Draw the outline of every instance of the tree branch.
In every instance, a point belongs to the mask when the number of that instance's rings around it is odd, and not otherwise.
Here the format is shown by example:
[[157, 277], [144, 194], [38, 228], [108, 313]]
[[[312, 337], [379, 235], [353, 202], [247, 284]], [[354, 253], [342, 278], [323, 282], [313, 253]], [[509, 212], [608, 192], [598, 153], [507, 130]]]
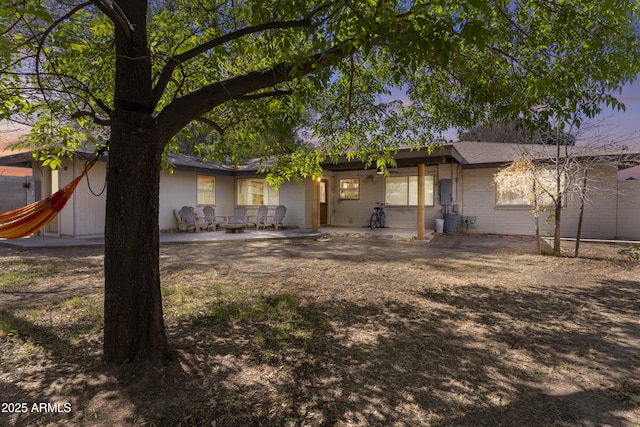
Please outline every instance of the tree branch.
[[116, 2], [112, 2], [113, 7], [111, 7], [103, 0], [91, 0], [91, 3], [100, 9], [103, 13], [109, 17], [114, 24], [121, 28], [127, 39], [131, 39], [131, 33], [135, 30], [125, 14]]
[[203, 53], [216, 47], [239, 38], [266, 30], [302, 27], [307, 27], [311, 25], [309, 17], [301, 20], [297, 20], [276, 22], [270, 22], [244, 28], [234, 32], [210, 40], [180, 54], [169, 58], [164, 66], [154, 90], [154, 97], [153, 104], [156, 105], [162, 96], [172, 76], [174, 69], [184, 62], [189, 60]]
[[201, 117], [197, 117], [195, 120], [199, 122], [203, 123], [211, 127], [217, 131], [221, 136], [225, 134], [225, 129], [217, 123], [212, 120], [202, 116]]
[[239, 96], [233, 99], [242, 100], [255, 100], [270, 97], [284, 96], [292, 94], [294, 92], [291, 90], [279, 90], [275, 90], [270, 92], [264, 92], [256, 94], [246, 95]]
[[110, 126], [111, 124], [111, 120], [98, 117], [95, 111], [77, 111], [72, 114], [71, 115], [72, 118], [76, 119], [82, 117], [92, 117], [95, 124], [106, 126]]
[[43, 93], [44, 89], [40, 75], [40, 56], [44, 49], [44, 43], [48, 36], [51, 32], [55, 28], [61, 23], [72, 16], [77, 12], [87, 6], [93, 3], [91, 1], [87, 1], [76, 6], [55, 21], [47, 28], [46, 28], [38, 42], [38, 45], [35, 57], [35, 72], [38, 86]]
[[[162, 131], [173, 135], [195, 118], [199, 117], [225, 102], [234, 99], [247, 99], [245, 95], [267, 88], [313, 73], [335, 64], [336, 59], [341, 59], [350, 54], [355, 48], [343, 45], [334, 47], [317, 54], [302, 62], [293, 64], [285, 63], [279, 63], [268, 69], [255, 71], [236, 76], [207, 85], [176, 99], [164, 108], [157, 117], [158, 125], [162, 127]], [[257, 94], [254, 96], [269, 96]]]

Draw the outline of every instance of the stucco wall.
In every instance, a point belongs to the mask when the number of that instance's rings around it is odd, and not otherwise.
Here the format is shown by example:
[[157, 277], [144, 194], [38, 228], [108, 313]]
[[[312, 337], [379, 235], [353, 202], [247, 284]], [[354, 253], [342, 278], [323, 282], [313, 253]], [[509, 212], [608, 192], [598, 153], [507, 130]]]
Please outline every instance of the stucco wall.
[[31, 203], [35, 200], [35, 187], [33, 178], [31, 177], [4, 176], [0, 175], [0, 212], [5, 212], [19, 208]]
[[[159, 227], [162, 230], [178, 228], [178, 224], [173, 211], [181, 209], [184, 206], [192, 206], [198, 209], [197, 200], [197, 174], [190, 172], [175, 171], [172, 175], [168, 170], [161, 173], [160, 188], [160, 198]], [[216, 216], [220, 217], [233, 215], [234, 205], [235, 207], [234, 178], [231, 176], [215, 176], [215, 204]]]
[[[307, 224], [306, 219], [308, 194], [312, 197], [312, 192], [307, 189], [313, 185], [310, 179], [303, 183], [287, 182], [281, 185], [279, 192], [279, 202], [287, 208], [286, 216], [283, 223], [286, 227], [310, 228], [311, 224]], [[269, 216], [273, 216], [273, 209], [270, 209]]]
[[[85, 178], [78, 185], [69, 203], [73, 205], [75, 213], [75, 229], [71, 230], [67, 225], [60, 231], [64, 232], [71, 232], [73, 236], [96, 236], [105, 234], [104, 233], [106, 198], [106, 187], [104, 192], [100, 193], [104, 187], [106, 178], [106, 163], [98, 162], [87, 173], [91, 189], [89, 187]], [[74, 161], [74, 176], [79, 175], [84, 168], [85, 161]], [[91, 191], [100, 195], [96, 197]]]
[[640, 240], [640, 180], [625, 180], [623, 181], [618, 181], [619, 190], [617, 223], [617, 237], [621, 239]]
[[[327, 177], [329, 190], [329, 224], [337, 226], [366, 226], [377, 202], [386, 203], [385, 196], [386, 179], [384, 175], [379, 175], [372, 171], [334, 172]], [[435, 229], [435, 218], [442, 218], [442, 209], [439, 196], [439, 183], [441, 179], [452, 179], [453, 185], [453, 203], [461, 203], [460, 196], [461, 184], [458, 178], [460, 171], [456, 165], [445, 164], [425, 167], [425, 175], [434, 175], [434, 197], [433, 206], [425, 206], [425, 229]], [[387, 227], [417, 229], [417, 206], [385, 206]], [[360, 179], [360, 198], [356, 200], [339, 200], [339, 187], [340, 179], [356, 179]], [[417, 176], [417, 168], [400, 168], [393, 171], [391, 176]]]

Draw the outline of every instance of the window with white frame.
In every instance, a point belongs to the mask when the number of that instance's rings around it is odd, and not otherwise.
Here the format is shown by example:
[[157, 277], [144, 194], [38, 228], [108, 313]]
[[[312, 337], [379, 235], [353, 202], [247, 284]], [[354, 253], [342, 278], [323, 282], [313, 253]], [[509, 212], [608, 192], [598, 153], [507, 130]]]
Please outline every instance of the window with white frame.
[[237, 195], [237, 204], [242, 205], [251, 206], [270, 205], [274, 206], [279, 204], [279, 192], [266, 183], [265, 179], [259, 178], [243, 178], [236, 181]]
[[197, 175], [197, 205], [215, 205], [215, 177], [209, 176]]
[[358, 200], [360, 197], [359, 179], [355, 178], [356, 179], [339, 179], [339, 198], [345, 200]]
[[[497, 183], [496, 200], [496, 207], [511, 208], [531, 208], [534, 192], [536, 192], [539, 206], [553, 206], [553, 201], [551, 197], [545, 190], [552, 193], [556, 192], [556, 171], [550, 168], [548, 169], [540, 169], [536, 171], [537, 175], [535, 181], [533, 175], [528, 179], [520, 179], [514, 183], [507, 183], [508, 188], [504, 188], [500, 182]], [[563, 175], [560, 192], [564, 194], [566, 180]], [[566, 206], [566, 198], [563, 197], [563, 206]]]
[[[389, 177], [386, 179], [385, 192], [385, 204], [391, 206], [417, 206], [418, 202], [418, 176], [400, 176], [398, 177]], [[434, 206], [434, 187], [435, 179], [434, 175], [425, 175], [424, 180], [424, 206]]]

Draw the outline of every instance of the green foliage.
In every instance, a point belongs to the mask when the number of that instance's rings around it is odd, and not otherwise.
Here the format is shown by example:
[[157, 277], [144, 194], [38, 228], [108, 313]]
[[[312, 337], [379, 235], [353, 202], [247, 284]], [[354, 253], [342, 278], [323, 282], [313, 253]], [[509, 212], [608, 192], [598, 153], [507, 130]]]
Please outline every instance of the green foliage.
[[640, 259], [640, 245], [636, 244], [629, 244], [624, 248], [623, 248], [618, 251], [619, 255], [620, 255], [632, 261], [639, 261]]
[[51, 263], [35, 263], [27, 261], [11, 263], [3, 265], [0, 269], [0, 293], [22, 287], [47, 278], [60, 272], [61, 268], [59, 265]]
[[[274, 180], [317, 174], [308, 163], [322, 159], [318, 153], [333, 158], [343, 155], [362, 160], [369, 166], [384, 169], [389, 153], [401, 146], [424, 146], [438, 141], [438, 134], [451, 126], [471, 127], [480, 123], [506, 122], [516, 119], [545, 122], [553, 116], [561, 128], [568, 122], [578, 125], [604, 108], [625, 108], [613, 95], [625, 83], [635, 79], [640, 67], [635, 48], [638, 44], [638, 2], [487, 1], [383, 2], [246, 1], [174, 1], [150, 2], [147, 13], [146, 50], [151, 72], [139, 86], [154, 89], [154, 99], [144, 99], [145, 106], [155, 111], [159, 121], [174, 120], [184, 123], [163, 133], [158, 145], [162, 149], [181, 128], [183, 132], [166, 147], [175, 152], [188, 141], [194, 153], [235, 162], [251, 156], [266, 158], [274, 154], [289, 153], [276, 164], [282, 170], [285, 159], [292, 160], [288, 171], [276, 173]], [[72, 9], [64, 3], [27, 0], [0, 6], [0, 117], [35, 125], [27, 145], [48, 148], [37, 158], [55, 168], [59, 158], [86, 144], [101, 145], [109, 136], [117, 78], [115, 30], [127, 25], [119, 20], [117, 9], [99, 9], [93, 5]], [[189, 116], [165, 118], [161, 113], [177, 101], [219, 83], [229, 91], [233, 78], [264, 70], [260, 84], [240, 90], [221, 103], [193, 96], [194, 102], [203, 104]], [[296, 141], [304, 127], [315, 149], [298, 150]], [[281, 82], [270, 84], [267, 76], [288, 66], [290, 75]], [[213, 134], [202, 129], [202, 122], [217, 129]], [[307, 162], [298, 157], [303, 152], [309, 155]], [[275, 138], [283, 130], [290, 134]], [[300, 166], [299, 174], [290, 172]]]

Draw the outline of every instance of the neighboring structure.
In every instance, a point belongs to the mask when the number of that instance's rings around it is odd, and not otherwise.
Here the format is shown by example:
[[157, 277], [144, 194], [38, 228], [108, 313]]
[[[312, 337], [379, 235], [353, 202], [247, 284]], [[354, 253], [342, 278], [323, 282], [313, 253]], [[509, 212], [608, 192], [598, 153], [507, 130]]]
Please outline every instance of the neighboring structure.
[[35, 201], [35, 195], [36, 191], [35, 184], [31, 176], [22, 176], [0, 175], [0, 213], [16, 209], [31, 203]]
[[[444, 218], [445, 231], [452, 232], [533, 235], [534, 223], [530, 208], [498, 197], [492, 178], [499, 168], [508, 164], [519, 156], [522, 146], [514, 144], [473, 142], [460, 142], [442, 146], [432, 152], [401, 150], [396, 154], [397, 168], [390, 170], [389, 176], [381, 175], [357, 162], [349, 162], [343, 159], [337, 163], [326, 162], [323, 166], [324, 172], [314, 183], [310, 178], [301, 184], [286, 183], [276, 192], [266, 184], [264, 176], [257, 173], [258, 165], [248, 164], [236, 167], [203, 162], [191, 156], [172, 155], [173, 173], [161, 172], [159, 229], [174, 229], [178, 227], [173, 211], [184, 205], [198, 207], [209, 205], [215, 206], [217, 216], [231, 216], [236, 205], [249, 207], [249, 215], [255, 215], [258, 205], [266, 204], [273, 210], [279, 203], [287, 207], [285, 226], [311, 229], [315, 225], [365, 227], [377, 201], [385, 204], [388, 228], [418, 229], [420, 211], [417, 206], [417, 185], [419, 170], [423, 170], [425, 185], [423, 223], [428, 230], [436, 229], [436, 219]], [[630, 165], [637, 164], [640, 153], [597, 152], [603, 162], [593, 166], [590, 176], [598, 179], [599, 184], [585, 210], [582, 238], [615, 238], [640, 240], [640, 181], [617, 181], [617, 167], [610, 162], [624, 154]], [[105, 195], [93, 196], [88, 185], [81, 183], [65, 208], [44, 232], [71, 237], [102, 235], [104, 229]], [[32, 164], [31, 156], [26, 152], [0, 158], [0, 165], [32, 166], [35, 188], [42, 188], [40, 197], [46, 197], [80, 174], [89, 155], [80, 153], [72, 160], [65, 160], [61, 169], [55, 171]], [[562, 220], [562, 237], [575, 237], [577, 227], [579, 204], [577, 200], [568, 200]], [[101, 191], [106, 178], [106, 163], [98, 162], [88, 174], [91, 191]], [[550, 234], [553, 227], [543, 224], [543, 232]], [[594, 153], [585, 151], [584, 156], [593, 157]], [[544, 159], [545, 153], [540, 152], [539, 157]]]

